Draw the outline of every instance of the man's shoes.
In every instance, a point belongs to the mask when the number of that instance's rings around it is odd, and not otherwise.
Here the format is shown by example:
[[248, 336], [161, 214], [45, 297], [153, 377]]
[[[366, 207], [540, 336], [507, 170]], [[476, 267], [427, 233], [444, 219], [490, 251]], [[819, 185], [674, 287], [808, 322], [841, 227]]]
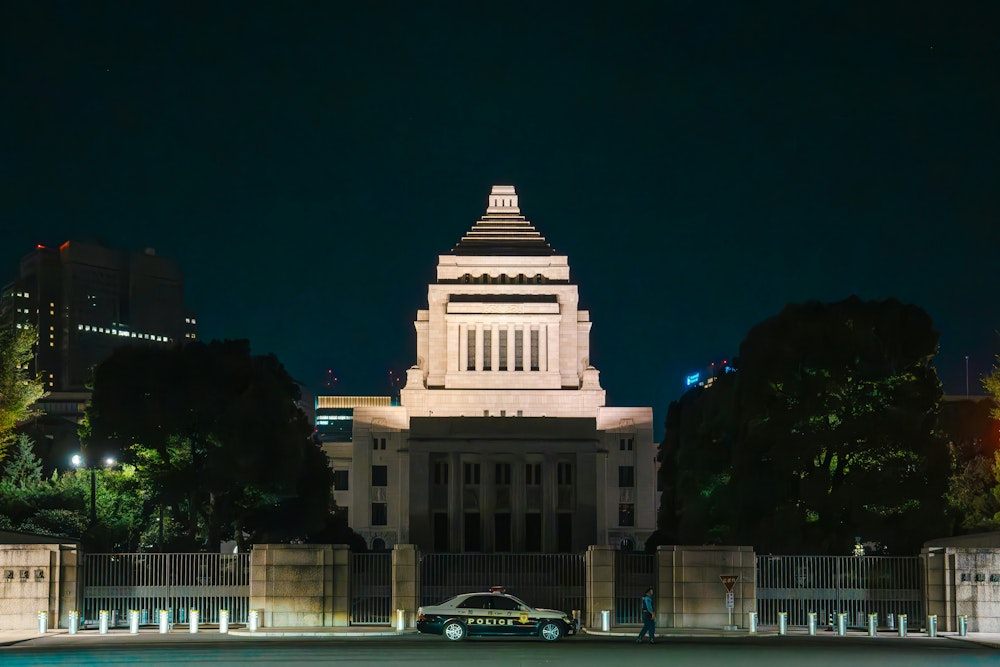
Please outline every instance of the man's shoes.
[[635, 642], [637, 644], [641, 644], [642, 642], [642, 640], [640, 639], [636, 639]]
[[653, 644], [656, 642], [652, 639], [650, 639], [649, 644]]

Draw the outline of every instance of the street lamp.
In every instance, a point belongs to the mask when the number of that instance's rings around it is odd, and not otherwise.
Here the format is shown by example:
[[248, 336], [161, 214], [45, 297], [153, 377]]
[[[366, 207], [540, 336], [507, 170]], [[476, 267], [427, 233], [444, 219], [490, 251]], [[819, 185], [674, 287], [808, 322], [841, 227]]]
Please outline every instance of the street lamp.
[[[90, 471], [90, 526], [92, 527], [96, 522], [96, 485], [95, 466], [87, 465], [83, 457], [79, 454], [75, 454], [71, 459], [72, 464], [78, 469], [85, 468]], [[117, 461], [112, 457], [106, 457], [103, 462], [105, 468], [109, 468], [113, 467]]]

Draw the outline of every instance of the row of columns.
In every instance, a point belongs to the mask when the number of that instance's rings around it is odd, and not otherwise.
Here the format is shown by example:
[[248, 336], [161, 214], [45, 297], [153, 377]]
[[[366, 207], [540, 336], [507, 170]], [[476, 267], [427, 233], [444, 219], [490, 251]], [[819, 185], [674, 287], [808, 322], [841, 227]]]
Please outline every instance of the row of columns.
[[[470, 352], [475, 371], [483, 371], [485, 367], [484, 341], [486, 329], [490, 332], [490, 371], [500, 371], [500, 330], [507, 331], [506, 371], [516, 370], [516, 340], [519, 336], [522, 343], [521, 356], [522, 370], [531, 371], [531, 335], [533, 331], [537, 335], [538, 355], [538, 371], [545, 371], [549, 369], [548, 325], [525, 326], [518, 328], [511, 324], [503, 325], [459, 324], [458, 338], [459, 344], [459, 371], [469, 370]], [[470, 350], [469, 339], [469, 331], [474, 331], [474, 349]]]

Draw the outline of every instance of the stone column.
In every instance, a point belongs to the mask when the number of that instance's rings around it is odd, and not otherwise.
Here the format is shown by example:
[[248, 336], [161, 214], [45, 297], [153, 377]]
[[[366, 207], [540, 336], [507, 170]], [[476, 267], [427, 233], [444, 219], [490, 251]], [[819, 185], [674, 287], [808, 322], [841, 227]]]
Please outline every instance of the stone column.
[[515, 371], [515, 342], [516, 330], [513, 324], [507, 324], [507, 371]]
[[392, 602], [390, 610], [392, 624], [395, 628], [397, 610], [402, 609], [405, 614], [405, 621], [406, 627], [411, 628], [416, 626], [416, 611], [420, 602], [420, 553], [413, 544], [397, 544], [391, 552], [392, 566]]
[[[468, 339], [467, 326], [463, 324], [461, 325], [456, 325], [457, 333], [457, 346], [458, 372], [465, 372], [468, 367]], [[449, 360], [455, 358], [455, 354], [449, 354]]]
[[483, 337], [484, 333], [482, 324], [475, 324], [475, 371], [482, 371], [484, 367], [484, 356]]
[[491, 347], [491, 370], [495, 372], [499, 370], [499, 335], [500, 325], [495, 324], [490, 327]]
[[749, 611], [756, 611], [756, 570], [755, 553], [750, 546], [688, 546], [664, 545], [657, 548], [658, 583], [656, 590], [657, 600], [657, 626], [679, 628], [722, 628], [728, 624], [729, 614], [725, 605], [726, 589], [720, 578], [722, 574], [739, 576], [733, 589], [735, 600], [733, 612], [733, 625], [746, 628]]
[[264, 627], [318, 627], [347, 626], [349, 622], [350, 588], [349, 581], [349, 548], [345, 545], [256, 544], [251, 553], [250, 588], [250, 608], [261, 611], [261, 622]]
[[609, 546], [588, 546], [585, 556], [586, 582], [586, 610], [585, 627], [601, 629], [601, 610], [610, 610], [613, 616], [615, 596], [614, 567], [614, 549]]

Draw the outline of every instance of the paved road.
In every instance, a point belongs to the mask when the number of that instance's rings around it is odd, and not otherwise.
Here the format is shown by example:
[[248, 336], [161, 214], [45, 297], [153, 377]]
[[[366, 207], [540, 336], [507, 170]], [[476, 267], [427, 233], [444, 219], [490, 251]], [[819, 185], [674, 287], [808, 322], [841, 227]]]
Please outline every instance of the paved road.
[[0, 648], [0, 663], [5, 667], [64, 665], [135, 665], [153, 667], [162, 665], [211, 666], [380, 665], [454, 667], [561, 665], [612, 667], [627, 664], [642, 667], [658, 665], [702, 667], [850, 667], [872, 665], [879, 667], [952, 666], [1000, 666], [1000, 649], [948, 638], [844, 637], [665, 637], [654, 645], [637, 645], [628, 637], [572, 637], [554, 644], [522, 639], [475, 639], [456, 644], [431, 636], [304, 638], [173, 634], [101, 635], [83, 633], [75, 636], [56, 635]]

